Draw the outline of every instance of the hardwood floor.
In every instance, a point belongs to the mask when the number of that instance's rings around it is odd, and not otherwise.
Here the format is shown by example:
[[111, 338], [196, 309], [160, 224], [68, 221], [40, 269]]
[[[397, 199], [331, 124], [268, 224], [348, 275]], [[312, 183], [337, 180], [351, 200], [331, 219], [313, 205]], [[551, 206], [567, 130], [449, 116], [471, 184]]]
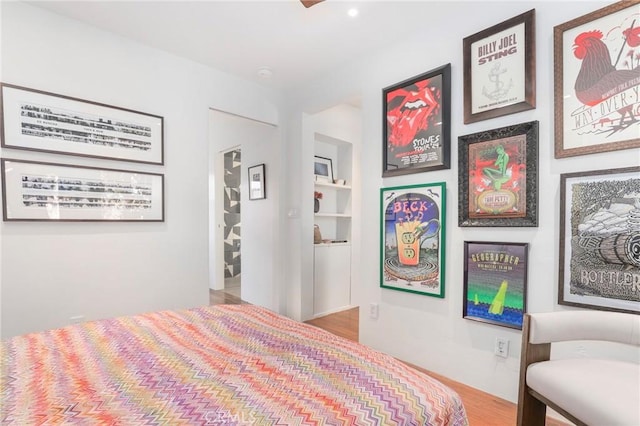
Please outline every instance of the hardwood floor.
[[[470, 426], [512, 426], [516, 424], [516, 405], [510, 402], [440, 375], [431, 372], [415, 365], [405, 362], [406, 364], [435, 378], [456, 391], [463, 400], [469, 421]], [[359, 324], [359, 308], [355, 308], [307, 321], [305, 322], [337, 335], [358, 342]], [[211, 304], [224, 303], [246, 303], [234, 296], [212, 293], [224, 293], [221, 291], [211, 291]], [[546, 426], [565, 426], [569, 424], [547, 417]]]

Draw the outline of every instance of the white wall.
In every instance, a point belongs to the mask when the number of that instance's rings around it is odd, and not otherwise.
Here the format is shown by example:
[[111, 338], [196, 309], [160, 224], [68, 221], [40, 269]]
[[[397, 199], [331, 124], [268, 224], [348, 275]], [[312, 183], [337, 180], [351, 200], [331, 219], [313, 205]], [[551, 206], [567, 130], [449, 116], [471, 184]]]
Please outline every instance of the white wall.
[[[409, 40], [383, 48], [374, 56], [360, 58], [300, 91], [291, 91], [289, 109], [309, 112], [342, 102], [358, 90], [362, 98], [363, 142], [359, 159], [362, 181], [359, 194], [361, 198], [360, 257], [357, 261], [354, 283], [357, 287], [355, 304], [360, 305], [360, 338], [361, 342], [459, 381], [512, 401], [516, 400], [521, 336], [519, 331], [462, 319], [463, 245], [464, 240], [529, 242], [528, 311], [536, 312], [568, 309], [557, 304], [559, 220], [559, 177], [561, 173], [638, 165], [640, 157], [638, 149], [582, 156], [556, 160], [553, 153], [553, 26], [604, 6], [603, 2], [467, 2], [433, 3], [440, 19], [425, 19], [425, 28]], [[458, 136], [538, 119], [540, 126], [539, 149], [539, 226], [535, 228], [461, 228], [457, 226], [457, 160]], [[442, 181], [447, 183], [445, 298], [441, 299], [379, 288], [379, 188], [391, 186]], [[463, 126], [463, 76], [462, 39], [532, 8], [536, 9], [537, 53], [537, 108], [530, 111]], [[446, 64], [452, 63], [452, 168], [446, 170], [382, 179], [382, 88]], [[492, 355], [496, 336], [510, 340], [510, 356], [505, 360]], [[373, 320], [368, 317], [369, 303], [379, 303], [379, 319]], [[452, 19], [440, 18], [441, 13]]]
[[[1, 77], [5, 82], [164, 116], [165, 166], [158, 166], [4, 149], [0, 153], [2, 157], [155, 172], [165, 174], [165, 221], [161, 223], [108, 223], [4, 222], [0, 224], [2, 339], [21, 333], [67, 325], [71, 316], [82, 315], [91, 319], [163, 309], [185, 308], [208, 303], [208, 247], [209, 107], [266, 122], [277, 123], [279, 98], [275, 93], [234, 77], [23, 3], [2, 1], [1, 41], [2, 57]], [[271, 217], [266, 215], [255, 222], [270, 229]]]

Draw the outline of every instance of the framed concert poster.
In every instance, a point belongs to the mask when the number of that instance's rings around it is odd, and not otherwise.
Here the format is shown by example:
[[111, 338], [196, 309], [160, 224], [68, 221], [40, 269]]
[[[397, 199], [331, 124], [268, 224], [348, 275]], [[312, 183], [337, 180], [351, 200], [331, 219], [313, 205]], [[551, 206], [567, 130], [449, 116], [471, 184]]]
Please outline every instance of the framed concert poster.
[[450, 168], [450, 63], [443, 66], [383, 89], [383, 177], [409, 174]]
[[533, 121], [458, 137], [459, 163], [458, 171], [459, 177], [458, 224], [462, 227], [490, 226], [495, 227], [536, 227], [538, 222], [538, 177], [538, 121]]
[[463, 41], [464, 89], [464, 123], [466, 124], [532, 109], [536, 107], [535, 40], [535, 8], [529, 11], [467, 37]]
[[381, 255], [381, 287], [444, 298], [445, 239], [446, 195], [446, 183], [438, 183], [382, 188], [380, 192], [381, 218], [381, 241], [380, 245]]
[[640, 50], [640, 0], [618, 2], [555, 27], [554, 32], [554, 75], [555, 157], [559, 158], [640, 147]]
[[640, 292], [638, 288], [640, 281], [640, 167], [625, 168], [560, 174], [560, 247], [558, 304], [587, 308], [636, 313], [640, 313]]
[[526, 301], [528, 265], [528, 243], [490, 242], [478, 242], [464, 241], [464, 272], [463, 317], [469, 319], [517, 329], [522, 329], [524, 313], [526, 313]]

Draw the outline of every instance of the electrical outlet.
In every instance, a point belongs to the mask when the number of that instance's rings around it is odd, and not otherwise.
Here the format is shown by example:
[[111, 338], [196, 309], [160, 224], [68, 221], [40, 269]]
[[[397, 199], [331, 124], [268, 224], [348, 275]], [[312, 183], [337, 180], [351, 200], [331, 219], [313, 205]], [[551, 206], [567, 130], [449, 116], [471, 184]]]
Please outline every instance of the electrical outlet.
[[509, 348], [509, 341], [506, 339], [498, 337], [496, 337], [494, 351], [495, 355], [505, 358], [509, 357], [508, 356]]
[[370, 318], [373, 319], [378, 319], [379, 313], [379, 305], [376, 303], [371, 303], [370, 306]]

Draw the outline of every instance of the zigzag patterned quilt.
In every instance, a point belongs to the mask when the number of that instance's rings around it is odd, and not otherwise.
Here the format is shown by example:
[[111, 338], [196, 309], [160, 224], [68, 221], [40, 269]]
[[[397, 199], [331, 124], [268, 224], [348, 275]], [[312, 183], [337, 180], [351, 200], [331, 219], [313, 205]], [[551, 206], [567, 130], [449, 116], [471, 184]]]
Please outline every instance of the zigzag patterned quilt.
[[467, 425], [465, 411], [457, 394], [439, 382], [403, 364], [391, 357], [306, 324], [299, 323], [262, 308], [250, 305], [219, 305], [182, 311], [166, 311], [85, 323], [54, 330], [15, 337], [2, 343], [0, 418], [3, 424], [21, 425], [245, 425]]

